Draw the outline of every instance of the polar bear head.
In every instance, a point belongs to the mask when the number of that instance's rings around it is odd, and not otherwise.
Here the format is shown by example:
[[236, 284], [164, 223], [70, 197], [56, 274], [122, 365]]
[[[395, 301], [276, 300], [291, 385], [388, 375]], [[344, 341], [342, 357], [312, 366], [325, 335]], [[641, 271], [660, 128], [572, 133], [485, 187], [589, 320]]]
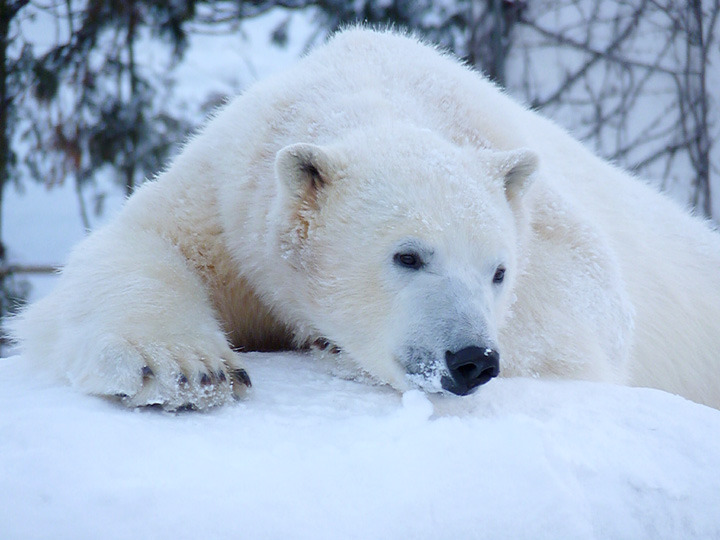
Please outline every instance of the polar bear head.
[[310, 340], [320, 336], [336, 345], [365, 372], [402, 390], [416, 386], [427, 391], [466, 394], [496, 375], [502, 362], [496, 336], [513, 298], [513, 284], [518, 273], [522, 201], [537, 163], [536, 155], [527, 150], [501, 152], [453, 143], [430, 131], [399, 124], [357, 131], [329, 145], [298, 143], [287, 146], [277, 154], [275, 168], [285, 220], [278, 230], [277, 244], [296, 275], [300, 275], [303, 324], [313, 329], [306, 338]]

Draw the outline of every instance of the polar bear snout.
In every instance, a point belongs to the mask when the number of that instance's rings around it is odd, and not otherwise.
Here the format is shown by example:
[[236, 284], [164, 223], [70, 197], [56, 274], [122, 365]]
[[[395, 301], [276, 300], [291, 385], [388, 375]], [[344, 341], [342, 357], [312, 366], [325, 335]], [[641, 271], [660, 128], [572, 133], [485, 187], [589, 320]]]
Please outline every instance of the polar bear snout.
[[466, 395], [471, 393], [478, 387], [486, 383], [499, 374], [499, 353], [493, 349], [484, 347], [470, 346], [455, 352], [447, 351], [445, 355], [447, 366], [451, 376], [442, 376], [441, 383], [443, 389], [458, 395]]

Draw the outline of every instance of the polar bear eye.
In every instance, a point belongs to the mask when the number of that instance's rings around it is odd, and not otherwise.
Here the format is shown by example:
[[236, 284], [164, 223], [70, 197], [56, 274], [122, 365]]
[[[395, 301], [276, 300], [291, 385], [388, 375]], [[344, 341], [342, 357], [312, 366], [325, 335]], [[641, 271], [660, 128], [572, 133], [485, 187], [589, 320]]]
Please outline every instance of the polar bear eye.
[[424, 262], [418, 253], [414, 252], [399, 252], [394, 255], [393, 259], [396, 264], [402, 267], [415, 270], [418, 270], [424, 266]]
[[505, 268], [503, 266], [499, 266], [496, 270], [494, 275], [493, 278], [493, 283], [497, 285], [502, 283], [504, 279], [505, 272]]

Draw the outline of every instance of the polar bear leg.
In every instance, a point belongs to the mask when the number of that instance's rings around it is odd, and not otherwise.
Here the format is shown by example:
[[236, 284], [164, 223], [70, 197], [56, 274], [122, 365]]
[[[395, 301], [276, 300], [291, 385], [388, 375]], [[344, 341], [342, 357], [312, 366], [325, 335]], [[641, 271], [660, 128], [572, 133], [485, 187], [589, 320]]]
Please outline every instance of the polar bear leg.
[[231, 350], [211, 304], [205, 285], [174, 246], [154, 232], [115, 227], [102, 230], [86, 239], [74, 252], [55, 291], [31, 307], [11, 323], [11, 331], [23, 347], [22, 354], [26, 359], [44, 364], [83, 391], [98, 395], [121, 396], [124, 403], [130, 406], [158, 404], [170, 410], [185, 407], [202, 408], [223, 403], [231, 398], [243, 395], [250, 382], [238, 354]]

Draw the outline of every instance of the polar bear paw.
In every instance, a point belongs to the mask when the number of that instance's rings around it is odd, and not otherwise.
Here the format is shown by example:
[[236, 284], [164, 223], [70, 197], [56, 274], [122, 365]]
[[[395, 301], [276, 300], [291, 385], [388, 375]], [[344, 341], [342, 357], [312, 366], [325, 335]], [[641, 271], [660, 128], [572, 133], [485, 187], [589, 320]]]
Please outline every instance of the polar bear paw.
[[122, 403], [129, 407], [158, 406], [170, 411], [185, 409], [204, 409], [224, 404], [232, 400], [244, 397], [251, 384], [248, 374], [238, 355], [227, 346], [223, 348], [165, 344], [138, 345], [125, 340], [105, 345], [100, 356], [100, 365], [91, 371], [87, 370], [74, 382], [92, 393], [119, 398]]

